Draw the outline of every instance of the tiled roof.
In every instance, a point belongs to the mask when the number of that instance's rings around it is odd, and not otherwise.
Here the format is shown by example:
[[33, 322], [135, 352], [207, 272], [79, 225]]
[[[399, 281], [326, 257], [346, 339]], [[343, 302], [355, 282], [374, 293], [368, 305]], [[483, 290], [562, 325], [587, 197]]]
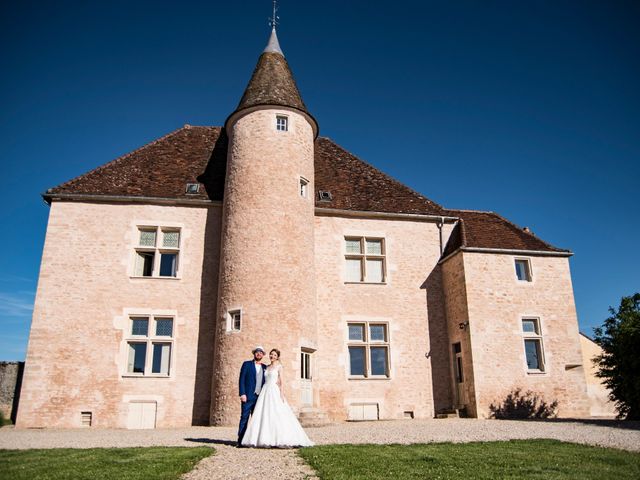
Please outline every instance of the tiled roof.
[[446, 215], [461, 218], [450, 237], [443, 254], [443, 258], [461, 247], [538, 251], [566, 253], [570, 251], [557, 248], [541, 240], [531, 232], [519, 227], [498, 214], [494, 212], [490, 212], [463, 210], [447, 210]]
[[317, 138], [315, 146], [315, 187], [317, 191], [329, 191], [334, 199], [328, 202], [317, 200], [315, 206], [347, 210], [437, 215], [443, 215], [443, 208], [439, 205], [418, 193], [353, 155], [327, 138]]
[[[227, 137], [222, 128], [189, 126], [187, 125], [130, 153], [47, 191], [44, 196], [48, 201], [57, 196], [74, 195], [145, 197], [168, 199], [189, 199], [222, 201], [226, 169]], [[341, 210], [446, 216], [461, 218], [445, 250], [445, 256], [461, 246], [470, 247], [565, 252], [546, 243], [495, 213], [459, 210], [448, 210], [409, 188], [348, 152], [328, 138], [319, 137], [315, 144], [315, 190], [331, 192], [332, 200], [322, 201], [316, 195], [316, 207]], [[186, 194], [186, 183], [199, 183], [204, 187], [196, 194]]]

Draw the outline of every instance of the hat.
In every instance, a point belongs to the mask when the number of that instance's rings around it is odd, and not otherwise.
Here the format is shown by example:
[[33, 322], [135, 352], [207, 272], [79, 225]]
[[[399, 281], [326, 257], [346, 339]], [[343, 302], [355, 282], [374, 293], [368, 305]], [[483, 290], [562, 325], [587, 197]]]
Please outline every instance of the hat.
[[252, 350], [252, 354], [253, 353], [255, 354], [256, 351], [261, 351], [264, 355], [265, 351], [264, 348], [261, 346], [257, 346]]

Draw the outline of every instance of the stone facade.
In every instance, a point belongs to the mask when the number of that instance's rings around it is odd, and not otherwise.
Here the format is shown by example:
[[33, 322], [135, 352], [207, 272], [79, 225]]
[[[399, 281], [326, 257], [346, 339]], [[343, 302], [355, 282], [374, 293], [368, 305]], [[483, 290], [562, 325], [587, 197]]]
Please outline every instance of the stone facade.
[[584, 366], [591, 417], [601, 417], [612, 418], [617, 416], [617, 411], [614, 404], [609, 398], [609, 390], [602, 382], [603, 379], [596, 377], [597, 367], [593, 362], [593, 358], [602, 354], [602, 350], [600, 346], [588, 337], [580, 333], [580, 341], [583, 357], [582, 362]]
[[[55, 202], [51, 206], [27, 355], [17, 427], [81, 427], [83, 412], [91, 412], [91, 426], [125, 428], [130, 420], [132, 403], [145, 402], [155, 405], [155, 427], [170, 427], [208, 423], [212, 372], [213, 329], [211, 320], [215, 314], [221, 210], [218, 206], [207, 208], [122, 204]], [[169, 375], [164, 377], [138, 377], [127, 374], [127, 341], [131, 328], [129, 317], [133, 316], [158, 315], [173, 318], [174, 325], [172, 355]], [[133, 275], [139, 226], [160, 226], [181, 229], [178, 278], [140, 278]]]
[[[512, 255], [462, 252], [447, 261], [453, 264], [444, 266], [448, 274], [444, 289], [449, 295], [449, 285], [457, 292], [450, 305], [450, 336], [458, 324], [456, 337], [462, 340], [465, 369], [473, 375], [473, 386], [466, 386], [472, 416], [489, 417], [490, 405], [499, 405], [511, 391], [518, 388], [536, 393], [549, 402], [559, 401], [559, 417], [583, 417], [589, 415], [583, 364], [568, 261], [565, 257], [528, 256], [533, 280], [529, 282], [516, 279], [514, 264], [516, 257]], [[532, 371], [527, 368], [522, 320], [529, 318], [538, 319], [544, 366], [543, 371]]]
[[[317, 278], [319, 339], [314, 387], [319, 397], [318, 404], [334, 420], [343, 420], [348, 417], [349, 406], [356, 404], [378, 405], [379, 418], [401, 418], [409, 411], [415, 418], [433, 418], [436, 408], [444, 408], [450, 404], [447, 345], [440, 283], [431, 281], [430, 277], [440, 258], [439, 231], [435, 221], [406, 221], [316, 216], [316, 270]], [[347, 323], [370, 322], [388, 324], [390, 377], [373, 379], [351, 378], [349, 370], [349, 344]], [[386, 280], [384, 284], [362, 284], [346, 282], [345, 261], [345, 237], [362, 237], [385, 238]], [[450, 231], [450, 225], [445, 225], [446, 236]]]
[[[222, 227], [222, 209], [152, 205], [58, 202], [52, 205], [32, 326], [18, 427], [81, 427], [83, 412], [92, 412], [92, 426], [130, 427], [132, 402], [155, 403], [155, 427], [235, 423], [238, 411], [236, 384], [239, 366], [256, 343], [281, 349], [287, 373], [287, 398], [297, 412], [301, 409], [300, 357], [304, 348], [312, 352], [312, 405], [336, 421], [348, 419], [353, 405], [374, 405], [379, 418], [431, 418], [439, 410], [465, 407], [467, 415], [487, 417], [490, 404], [501, 401], [514, 387], [537, 392], [548, 400], [559, 400], [561, 416], [588, 416], [589, 410], [567, 258], [531, 256], [532, 283], [515, 279], [514, 255], [459, 252], [442, 261], [439, 224], [435, 219], [407, 220], [391, 216], [385, 219], [323, 214], [312, 216], [313, 228], [298, 234], [291, 226], [294, 219], [273, 203], [262, 209], [249, 200], [250, 207], [239, 207], [255, 226], [247, 236], [231, 234]], [[127, 337], [131, 315], [162, 315], [176, 319], [170, 376], [161, 378], [127, 375]], [[137, 278], [132, 273], [138, 228], [147, 225], [181, 229], [179, 278]], [[349, 373], [348, 323], [380, 322], [388, 326], [389, 378], [352, 378]], [[345, 282], [345, 237], [384, 238], [386, 278], [383, 285]], [[545, 373], [528, 373], [525, 360], [521, 319], [530, 315], [540, 319], [545, 361]], [[231, 244], [219, 276], [229, 282], [219, 293], [224, 304], [216, 308], [221, 242]], [[297, 167], [286, 173], [294, 202], [305, 205], [297, 190], [299, 173], [313, 176]], [[242, 332], [229, 332], [226, 311], [242, 308]], [[312, 245], [292, 258], [286, 255], [303, 242], [300, 235], [313, 235]], [[459, 343], [464, 382], [457, 383], [455, 343]], [[442, 225], [442, 245], [447, 244], [452, 222]], [[267, 220], [267, 209], [273, 209], [274, 218], [260, 223], [252, 214]], [[214, 361], [214, 335], [220, 339]], [[287, 249], [277, 246], [288, 237]], [[311, 215], [306, 205], [299, 215]]]
[[[230, 125], [221, 258], [219, 300], [216, 332], [217, 336], [211, 420], [216, 424], [233, 423], [240, 415], [237, 381], [241, 363], [248, 358], [254, 345], [263, 345], [267, 350], [276, 347], [281, 351], [281, 360], [286, 371], [295, 372], [300, 364], [301, 348], [317, 349], [317, 340], [314, 245], [314, 197], [309, 193], [314, 191], [313, 145], [314, 137], [312, 126], [302, 114], [283, 109], [258, 109], [238, 118]], [[288, 375], [285, 387], [290, 404], [297, 410], [300, 406], [299, 375]], [[241, 331], [232, 331], [227, 318], [230, 311], [241, 311]], [[276, 130], [277, 117], [287, 118], [287, 130]], [[306, 181], [307, 195], [301, 196], [301, 177]]]

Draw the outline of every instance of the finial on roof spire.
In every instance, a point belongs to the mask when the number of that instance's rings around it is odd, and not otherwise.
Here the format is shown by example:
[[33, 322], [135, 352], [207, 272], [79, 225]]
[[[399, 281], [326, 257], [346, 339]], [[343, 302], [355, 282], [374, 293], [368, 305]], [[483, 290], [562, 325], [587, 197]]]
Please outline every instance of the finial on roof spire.
[[276, 0], [273, 0], [273, 14], [270, 19], [269, 23], [272, 28], [271, 34], [267, 45], [263, 52], [279, 53], [284, 56], [279, 44], [276, 32], [276, 27], [278, 23], [279, 17], [276, 13], [277, 9]]
[[271, 18], [270, 19], [269, 24], [272, 28], [272, 30], [275, 30], [278, 23], [279, 18], [276, 14], [277, 10], [277, 0], [273, 0], [273, 13]]

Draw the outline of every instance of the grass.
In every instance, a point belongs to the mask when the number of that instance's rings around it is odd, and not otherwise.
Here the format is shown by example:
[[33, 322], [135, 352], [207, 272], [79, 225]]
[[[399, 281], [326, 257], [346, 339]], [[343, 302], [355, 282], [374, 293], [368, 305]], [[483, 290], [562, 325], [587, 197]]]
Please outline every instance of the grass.
[[459, 444], [446, 443], [403, 445], [340, 445], [320, 446], [302, 449], [298, 453], [317, 473], [322, 480], [395, 479], [393, 480], [431, 478], [444, 480], [469, 478], [485, 480], [506, 479], [538, 479], [553, 480], [578, 478], [600, 480], [612, 478], [619, 480], [640, 478], [640, 453], [561, 442], [553, 440], [519, 440], [503, 442], [482, 442]]
[[0, 450], [0, 477], [4, 480], [85, 480], [105, 480], [109, 479], [128, 480], [158, 479], [165, 480], [179, 478], [182, 474], [192, 470], [197, 462], [215, 452], [210, 447], [152, 447], [148, 448], [41, 449], [23, 450]]

